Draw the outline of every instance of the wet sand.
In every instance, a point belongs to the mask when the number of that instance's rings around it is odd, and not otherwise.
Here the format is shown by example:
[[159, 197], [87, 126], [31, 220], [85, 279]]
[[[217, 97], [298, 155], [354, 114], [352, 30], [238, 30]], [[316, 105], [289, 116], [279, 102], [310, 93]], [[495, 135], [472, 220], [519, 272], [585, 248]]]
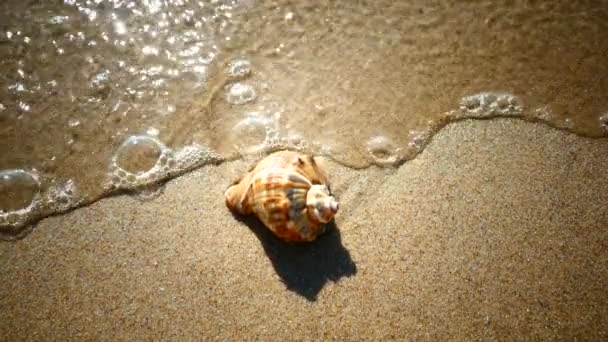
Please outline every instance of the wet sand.
[[356, 171], [328, 161], [334, 191], [342, 204], [333, 229], [314, 244], [293, 246], [276, 241], [256, 221], [235, 219], [224, 206], [222, 194], [230, 182], [250, 166], [241, 161], [209, 166], [168, 182], [163, 195], [143, 203], [130, 196], [111, 197], [64, 215], [45, 219], [24, 240], [0, 243], [2, 275], [0, 335], [7, 340], [56, 340], [75, 339], [134, 340], [185, 340], [189, 338], [230, 339], [407, 338], [428, 340], [513, 339], [552, 340], [557, 339], [608, 340], [608, 210], [608, 143], [604, 140], [593, 140], [516, 119], [456, 122], [441, 130], [421, 155], [396, 169], [370, 168]]

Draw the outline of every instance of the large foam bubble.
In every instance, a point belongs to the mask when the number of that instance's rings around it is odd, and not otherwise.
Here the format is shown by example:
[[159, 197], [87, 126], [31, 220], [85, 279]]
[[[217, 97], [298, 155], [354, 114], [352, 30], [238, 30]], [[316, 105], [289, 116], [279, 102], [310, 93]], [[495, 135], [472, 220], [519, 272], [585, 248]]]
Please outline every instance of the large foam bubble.
[[157, 136], [149, 135], [135, 135], [127, 138], [112, 157], [110, 165], [109, 182], [107, 186], [111, 189], [135, 189], [156, 183], [178, 173], [190, 170], [201, 165], [222, 160], [221, 156], [201, 145], [190, 145], [174, 150], [162, 143]]
[[12, 212], [23, 209], [28, 207], [37, 200], [40, 194], [40, 183], [38, 175], [36, 173], [18, 169], [14, 170], [6, 170], [0, 171], [0, 193], [2, 193], [2, 198], [0, 198], [0, 213]]
[[20, 237], [27, 232], [27, 225], [47, 215], [64, 212], [79, 204], [79, 198], [75, 184], [70, 180], [61, 183], [56, 181], [47, 184], [43, 181], [43, 177], [35, 170], [12, 169], [0, 171], [0, 192], [3, 196], [0, 200], [0, 238], [7, 239], [12, 239]]

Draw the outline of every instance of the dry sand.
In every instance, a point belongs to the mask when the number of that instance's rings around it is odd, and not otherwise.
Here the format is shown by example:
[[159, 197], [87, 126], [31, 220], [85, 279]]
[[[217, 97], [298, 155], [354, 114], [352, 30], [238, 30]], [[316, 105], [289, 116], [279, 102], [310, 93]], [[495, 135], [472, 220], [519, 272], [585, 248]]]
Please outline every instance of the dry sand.
[[459, 122], [443, 129], [421, 155], [397, 169], [352, 170], [333, 163], [328, 164], [334, 190], [342, 204], [333, 229], [314, 244], [295, 246], [278, 242], [254, 221], [240, 222], [224, 206], [222, 194], [229, 183], [250, 165], [242, 161], [204, 168], [169, 182], [162, 196], [143, 202], [127, 195], [109, 198], [68, 214], [43, 220], [29, 237], [17, 242], [0, 244], [2, 274], [0, 336], [7, 340], [75, 340], [90, 339], [121, 340], [185, 340], [203, 337], [215, 339], [311, 339], [327, 337], [382, 339], [386, 338], [437, 339], [557, 339], [608, 340], [608, 143], [604, 140], [589, 140], [537, 124], [505, 120]]

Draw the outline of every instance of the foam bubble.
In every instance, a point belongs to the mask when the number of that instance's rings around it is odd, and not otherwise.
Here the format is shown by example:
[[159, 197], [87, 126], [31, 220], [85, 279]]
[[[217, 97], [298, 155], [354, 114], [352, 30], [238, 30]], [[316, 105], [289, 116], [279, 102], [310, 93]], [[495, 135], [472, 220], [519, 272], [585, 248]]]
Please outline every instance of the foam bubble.
[[251, 85], [239, 82], [231, 84], [228, 88], [226, 95], [226, 101], [231, 104], [235, 105], [239, 105], [247, 103], [253, 101], [256, 97], [256, 93], [255, 89]]
[[0, 171], [0, 192], [2, 195], [0, 198], [0, 213], [8, 213], [18, 211], [30, 207], [38, 198], [40, 194], [40, 182], [37, 174], [19, 169], [15, 169], [13, 170], [6, 170]]
[[251, 64], [248, 60], [244, 59], [237, 59], [231, 62], [230, 62], [226, 71], [228, 76], [234, 79], [241, 79], [246, 77], [251, 74]]
[[432, 129], [427, 129], [425, 130], [411, 130], [409, 133], [409, 141], [408, 146], [414, 153], [418, 153], [423, 150], [430, 140], [433, 134]]
[[157, 163], [162, 153], [163, 149], [162, 143], [155, 138], [148, 136], [130, 136], [119, 148], [116, 155], [116, 162], [119, 167], [131, 173], [145, 172], [153, 168]]
[[111, 184], [116, 188], [133, 188], [152, 183], [159, 180], [169, 168], [169, 164], [174, 164], [173, 151], [167, 147], [155, 137], [144, 135], [130, 136], [119, 148], [113, 157], [111, 163]]
[[514, 116], [522, 114], [522, 107], [519, 99], [512, 95], [503, 93], [484, 92], [482, 93], [465, 97], [461, 100], [460, 108], [464, 117], [477, 117], [479, 118], [495, 116]]
[[0, 200], [0, 238], [7, 239], [17, 238], [32, 229], [26, 229], [28, 224], [46, 215], [64, 212], [74, 207], [80, 203], [75, 183], [71, 179], [61, 184], [55, 181], [42, 187], [41, 177], [35, 170], [29, 171], [18, 169], [0, 171], [0, 193], [4, 194]]
[[66, 182], [50, 187], [45, 194], [43, 202], [46, 211], [56, 213], [64, 212], [80, 203], [77, 188], [73, 180], [67, 180]]
[[369, 139], [367, 143], [367, 149], [374, 162], [381, 165], [388, 165], [395, 164], [398, 160], [398, 149], [392, 141], [388, 138], [380, 135], [381, 136], [374, 136]]
[[238, 151], [243, 154], [250, 154], [262, 152], [268, 147], [269, 137], [273, 131], [273, 120], [267, 116], [252, 114], [239, 121], [234, 127], [231, 132], [234, 144]]
[[95, 91], [100, 92], [104, 92], [109, 90], [110, 84], [111, 79], [110, 78], [111, 74], [109, 70], [105, 69], [107, 70], [102, 70], [94, 75], [91, 80], [90, 83], [90, 87]]
[[548, 106], [538, 108], [533, 111], [532, 116], [540, 120], [547, 121], [555, 120], [555, 115], [552, 111]]
[[69, 17], [68, 16], [64, 16], [56, 15], [57, 16], [53, 16], [48, 20], [50, 24], [56, 25], [64, 23], [65, 21], [69, 19]]
[[186, 146], [176, 151], [166, 146], [156, 136], [138, 135], [129, 137], [120, 147], [111, 161], [108, 187], [119, 189], [131, 189], [146, 190], [142, 187], [156, 183], [168, 177], [214, 161], [223, 160], [223, 158], [205, 147], [195, 144]]
[[224, 160], [222, 156], [204, 146], [196, 144], [188, 145], [175, 152], [175, 165], [173, 168], [173, 172], [181, 172], [188, 171], [206, 164], [218, 162]]

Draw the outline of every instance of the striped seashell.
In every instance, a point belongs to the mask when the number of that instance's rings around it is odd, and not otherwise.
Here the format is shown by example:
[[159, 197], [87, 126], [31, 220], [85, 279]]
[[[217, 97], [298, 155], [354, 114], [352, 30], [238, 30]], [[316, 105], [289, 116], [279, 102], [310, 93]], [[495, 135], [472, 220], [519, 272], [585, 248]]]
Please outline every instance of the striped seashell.
[[283, 151], [272, 154], [264, 159], [239, 182], [228, 189], [225, 194], [226, 203], [229, 208], [245, 215], [254, 214], [277, 236], [287, 241], [312, 241], [324, 232], [324, 224], [330, 221], [338, 210], [338, 203], [331, 194], [328, 185], [327, 177], [313, 157], [290, 151]]

